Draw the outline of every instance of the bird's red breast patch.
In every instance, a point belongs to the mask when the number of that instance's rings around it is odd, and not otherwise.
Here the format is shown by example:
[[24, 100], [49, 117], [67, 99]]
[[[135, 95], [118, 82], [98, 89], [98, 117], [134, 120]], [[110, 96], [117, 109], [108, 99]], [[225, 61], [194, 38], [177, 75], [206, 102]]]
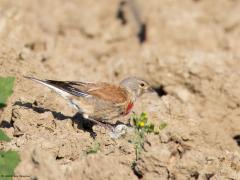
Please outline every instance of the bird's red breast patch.
[[127, 115], [131, 110], [133, 107], [133, 103], [131, 101], [127, 106], [125, 114]]

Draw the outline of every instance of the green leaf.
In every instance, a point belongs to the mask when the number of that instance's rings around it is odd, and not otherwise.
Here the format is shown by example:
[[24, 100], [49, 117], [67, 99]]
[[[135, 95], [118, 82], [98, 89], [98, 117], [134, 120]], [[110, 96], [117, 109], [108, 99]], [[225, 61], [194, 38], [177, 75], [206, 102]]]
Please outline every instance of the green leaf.
[[0, 77], [0, 108], [5, 106], [6, 102], [8, 98], [13, 92], [13, 87], [15, 78], [13, 77]]
[[135, 113], [133, 113], [130, 118], [130, 121], [132, 121], [135, 127], [137, 125], [138, 117]]
[[145, 123], [147, 122], [148, 118], [147, 119], [147, 114], [144, 112], [142, 112], [139, 119], [141, 119], [139, 120]]
[[84, 152], [88, 155], [89, 154], [93, 154], [97, 153], [100, 149], [100, 143], [96, 142], [95, 142], [92, 147], [90, 147]]
[[159, 127], [159, 131], [160, 130], [164, 129], [167, 125], [167, 123], [163, 122], [165, 123], [161, 123]]
[[145, 118], [147, 115], [147, 113], [146, 112], [142, 112], [140, 116], [141, 118]]
[[148, 124], [145, 128], [147, 130], [144, 130], [148, 133], [150, 133], [154, 132], [154, 124], [150, 123], [152, 124]]
[[19, 163], [20, 161], [20, 155], [15, 151], [11, 151], [3, 152], [5, 151], [0, 151], [0, 179], [9, 180], [14, 176], [14, 170]]
[[11, 140], [0, 128], [0, 141], [5, 141], [9, 142]]

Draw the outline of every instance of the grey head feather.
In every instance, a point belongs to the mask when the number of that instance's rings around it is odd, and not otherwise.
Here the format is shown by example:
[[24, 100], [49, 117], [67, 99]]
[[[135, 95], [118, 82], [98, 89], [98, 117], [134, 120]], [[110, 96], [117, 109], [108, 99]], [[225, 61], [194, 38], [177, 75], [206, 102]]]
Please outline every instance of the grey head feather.
[[120, 83], [121, 86], [128, 90], [128, 92], [132, 94], [134, 96], [134, 100], [138, 97], [145, 93], [146, 92], [147, 92], [152, 89], [151, 88], [149, 84], [149, 83], [142, 79], [137, 77], [130, 77], [123, 79]]

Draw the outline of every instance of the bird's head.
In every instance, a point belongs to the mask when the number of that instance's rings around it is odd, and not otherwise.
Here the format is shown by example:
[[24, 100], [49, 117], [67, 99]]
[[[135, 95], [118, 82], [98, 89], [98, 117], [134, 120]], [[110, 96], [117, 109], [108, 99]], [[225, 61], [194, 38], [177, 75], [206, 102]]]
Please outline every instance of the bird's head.
[[133, 97], [136, 98], [147, 92], [152, 92], [153, 90], [149, 83], [144, 80], [141, 79], [136, 77], [130, 77], [123, 79], [120, 83], [121, 86], [125, 88], [131, 93], [135, 96]]

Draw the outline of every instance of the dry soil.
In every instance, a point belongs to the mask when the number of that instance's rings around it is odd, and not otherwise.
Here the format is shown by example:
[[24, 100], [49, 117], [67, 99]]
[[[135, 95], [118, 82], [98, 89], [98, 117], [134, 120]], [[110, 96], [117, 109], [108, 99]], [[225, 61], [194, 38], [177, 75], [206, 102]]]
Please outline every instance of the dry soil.
[[[161, 131], [159, 135], [148, 134], [144, 150], [137, 164], [136, 169], [142, 172], [142, 179], [175, 179], [179, 180], [192, 179], [207, 180], [240, 179], [240, 150], [237, 142], [240, 142], [240, 15], [240, 0], [154, 0], [148, 1], [136, 0], [142, 19], [147, 24], [147, 41], [141, 44], [136, 36], [138, 30], [129, 8], [125, 7], [126, 22], [124, 26], [116, 16], [119, 6], [119, 0], [104, 0], [100, 1], [92, 0], [43, 0], [39, 1], [25, 0], [18, 1], [10, 0], [0, 0], [0, 76], [16, 76], [14, 92], [0, 117], [1, 127], [13, 140], [8, 143], [2, 143], [0, 147], [5, 150], [11, 149], [19, 151], [22, 160], [15, 171], [15, 175], [24, 175], [39, 179], [139, 179], [131, 167], [135, 157], [134, 146], [128, 142], [128, 135], [114, 141], [100, 128], [94, 126], [93, 129], [97, 135], [96, 139], [91, 138], [93, 134], [88, 127], [88, 123], [80, 119], [64, 100], [47, 88], [23, 78], [23, 74], [44, 79], [90, 81], [104, 81], [117, 83], [122, 79], [131, 75], [142, 77], [149, 81], [160, 93], [146, 94], [138, 101], [134, 108], [135, 113], [147, 112], [150, 121], [156, 125], [166, 122], [168, 126]], [[100, 149], [97, 153], [86, 155], [86, 149], [100, 143]]]

